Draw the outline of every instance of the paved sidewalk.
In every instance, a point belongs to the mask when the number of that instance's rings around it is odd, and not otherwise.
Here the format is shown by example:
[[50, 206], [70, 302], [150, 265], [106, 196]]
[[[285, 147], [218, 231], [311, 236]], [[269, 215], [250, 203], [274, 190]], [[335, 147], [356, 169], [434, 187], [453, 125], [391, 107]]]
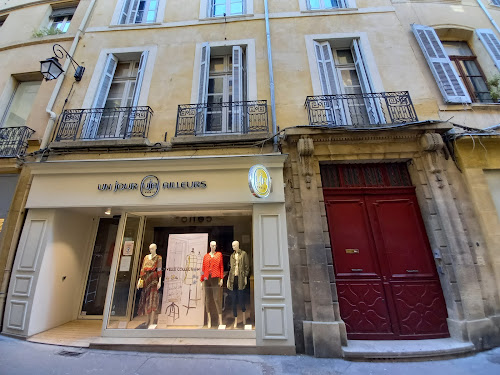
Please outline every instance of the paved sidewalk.
[[155, 374], [168, 375], [230, 375], [252, 375], [256, 374], [271, 375], [287, 374], [294, 375], [358, 375], [395, 374], [414, 375], [481, 375], [485, 374], [500, 375], [500, 348], [463, 358], [418, 362], [351, 362], [339, 359], [321, 359], [305, 356], [267, 356], [167, 354], [106, 351], [65, 347], [32, 343], [0, 336], [0, 375], [119, 375], [151, 375]]

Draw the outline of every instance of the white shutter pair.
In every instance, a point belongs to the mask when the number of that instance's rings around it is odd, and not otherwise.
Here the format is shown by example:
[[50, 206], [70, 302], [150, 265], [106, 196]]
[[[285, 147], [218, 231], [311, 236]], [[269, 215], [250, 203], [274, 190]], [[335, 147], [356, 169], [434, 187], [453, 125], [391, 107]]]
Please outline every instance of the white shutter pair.
[[[244, 116], [242, 110], [242, 106], [240, 102], [243, 101], [243, 49], [239, 46], [232, 46], [232, 99], [235, 104], [232, 107], [232, 132], [239, 132], [243, 130], [243, 122]], [[200, 80], [198, 92], [198, 104], [205, 104], [199, 108], [196, 118], [195, 129], [196, 133], [200, 134], [204, 132], [207, 114], [208, 87], [210, 64], [210, 46], [208, 42], [202, 45], [201, 51], [200, 74]]]
[[[94, 101], [91, 109], [100, 109], [104, 108], [116, 69], [118, 63], [118, 59], [114, 54], [109, 54], [107, 57], [104, 70], [100, 80]], [[130, 132], [133, 125], [133, 119], [135, 115], [134, 109], [138, 104], [143, 79], [148, 55], [148, 51], [144, 51], [141, 55], [133, 96], [132, 107], [133, 107], [129, 122], [129, 127], [128, 131]], [[89, 117], [84, 128], [84, 139], [95, 138], [97, 133], [102, 115], [102, 113], [92, 113]]]
[[[149, 10], [150, 2], [148, 1], [145, 2], [142, 19], [138, 22], [136, 22], [136, 19], [140, 4], [140, 0], [124, 0], [124, 3], [120, 17], [120, 24], [126, 24], [141, 23], [145, 22], [145, 18]], [[155, 13], [157, 12], [158, 4], [157, 0], [156, 5]]]
[[[342, 94], [340, 83], [340, 79], [337, 74], [330, 43], [328, 42], [316, 42], [315, 40], [314, 45], [318, 67], [318, 71], [323, 95], [331, 95]], [[329, 98], [324, 101], [327, 123], [334, 125], [350, 125], [351, 121], [348, 104], [345, 100]], [[360, 83], [363, 94], [374, 93], [373, 85], [370, 78], [369, 72], [365, 64], [362, 51], [359, 40], [353, 39], [351, 45], [351, 49], [353, 56], [356, 70]], [[380, 124], [385, 122], [383, 112], [377, 99], [365, 96], [364, 101], [370, 124]]]

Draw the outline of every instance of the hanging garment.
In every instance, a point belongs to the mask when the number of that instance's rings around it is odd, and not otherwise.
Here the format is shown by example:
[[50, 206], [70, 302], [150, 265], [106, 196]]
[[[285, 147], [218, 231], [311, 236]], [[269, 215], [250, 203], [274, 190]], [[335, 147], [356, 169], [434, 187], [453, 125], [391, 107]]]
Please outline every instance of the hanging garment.
[[150, 259], [148, 254], [144, 258], [142, 267], [140, 273], [140, 277], [143, 281], [143, 288], [139, 302], [138, 313], [139, 316], [143, 315], [147, 315], [157, 311], [159, 306], [159, 295], [157, 285], [162, 276], [162, 258], [160, 255], [156, 255]]
[[201, 277], [202, 282], [206, 280], [210, 277], [215, 278], [223, 278], [224, 271], [223, 266], [223, 257], [221, 252], [215, 252], [213, 258], [209, 252], [203, 257], [203, 261]]

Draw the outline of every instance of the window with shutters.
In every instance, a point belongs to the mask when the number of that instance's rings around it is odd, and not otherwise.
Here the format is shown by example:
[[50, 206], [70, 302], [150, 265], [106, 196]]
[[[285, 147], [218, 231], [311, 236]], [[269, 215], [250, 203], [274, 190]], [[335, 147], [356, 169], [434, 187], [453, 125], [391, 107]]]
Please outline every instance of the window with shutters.
[[140, 52], [116, 53], [109, 53], [105, 55], [105, 61], [102, 73], [99, 79], [95, 95], [92, 100], [92, 114], [87, 117], [82, 138], [87, 139], [102, 139], [124, 138], [133, 122], [134, 110], [138, 107], [147, 66], [149, 51]]
[[491, 4], [496, 6], [500, 6], [500, 0], [491, 0]]
[[72, 7], [60, 8], [53, 9], [51, 14], [49, 18], [49, 22], [47, 27], [50, 29], [57, 30], [61, 33], [66, 33], [70, 26], [72, 18], [76, 10], [76, 6]]
[[4, 112], [0, 120], [0, 127], [16, 127], [27, 126], [27, 120], [30, 114], [37, 95], [42, 82], [41, 80], [31, 81], [23, 81], [13, 78], [13, 90]]
[[327, 120], [330, 125], [361, 125], [380, 124], [384, 122], [384, 117], [378, 101], [373, 98], [362, 94], [376, 93], [364, 55], [361, 40], [355, 37], [354, 39], [343, 39], [324, 41], [314, 41], [314, 48], [322, 95], [334, 95], [325, 99], [324, 103]]
[[164, 11], [165, 5], [165, 0], [120, 0], [117, 5], [118, 15], [115, 10], [114, 23], [121, 24], [145, 24], [159, 22], [159, 14]]
[[199, 104], [207, 103], [203, 110], [207, 113], [202, 117], [205, 119], [204, 124], [198, 124], [204, 129], [199, 129], [205, 134], [237, 133], [241, 131], [242, 109], [242, 103], [247, 99], [246, 86], [246, 71], [245, 50], [243, 46], [220, 47], [212, 48], [206, 43], [202, 48], [202, 59], [200, 67]]
[[248, 15], [253, 13], [253, 0], [200, 0], [200, 19], [208, 18], [223, 17], [230, 17], [235, 16]]
[[[467, 41], [441, 41], [437, 33], [433, 28], [423, 25], [413, 24], [412, 29], [439, 88], [445, 102], [461, 104], [474, 102], [493, 103], [486, 82], [486, 78], [481, 68], [477, 58], [471, 50]], [[477, 29], [476, 33], [497, 67], [500, 67], [500, 43], [494, 32], [488, 29]]]
[[328, 10], [344, 8], [356, 8], [356, 4], [355, 0], [299, 0], [299, 5], [302, 12], [307, 10], [311, 11], [318, 10]]

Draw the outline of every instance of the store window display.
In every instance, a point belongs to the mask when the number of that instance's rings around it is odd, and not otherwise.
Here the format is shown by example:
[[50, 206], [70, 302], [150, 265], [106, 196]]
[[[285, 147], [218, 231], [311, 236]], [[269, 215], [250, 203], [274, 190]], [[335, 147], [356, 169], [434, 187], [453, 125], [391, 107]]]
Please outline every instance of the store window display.
[[230, 258], [230, 269], [226, 287], [232, 292], [232, 305], [234, 320], [233, 327], [237, 329], [238, 317], [238, 305], [240, 306], [242, 313], [242, 318], [243, 326], [246, 325], [245, 289], [246, 289], [250, 268], [249, 263], [249, 259], [247, 253], [240, 248], [239, 241], [232, 241], [232, 247], [234, 251]]
[[207, 328], [211, 328], [212, 324], [211, 320], [210, 305], [212, 302], [215, 306], [218, 314], [218, 323], [220, 327], [222, 324], [222, 306], [221, 295], [224, 275], [223, 262], [223, 257], [221, 252], [216, 252], [217, 245], [216, 241], [210, 241], [210, 252], [205, 255], [203, 259], [202, 271], [201, 282], [202, 280], [202, 285], [205, 291], [205, 306], [207, 314]]
[[155, 315], [159, 308], [159, 295], [158, 291], [161, 287], [162, 269], [162, 257], [157, 254], [157, 245], [152, 243], [149, 247], [150, 254], [149, 254], [144, 257], [140, 273], [140, 277], [137, 284], [137, 289], [143, 288], [139, 302], [139, 306], [137, 314], [139, 316], [148, 315], [147, 325], [151, 329], [155, 321]]

